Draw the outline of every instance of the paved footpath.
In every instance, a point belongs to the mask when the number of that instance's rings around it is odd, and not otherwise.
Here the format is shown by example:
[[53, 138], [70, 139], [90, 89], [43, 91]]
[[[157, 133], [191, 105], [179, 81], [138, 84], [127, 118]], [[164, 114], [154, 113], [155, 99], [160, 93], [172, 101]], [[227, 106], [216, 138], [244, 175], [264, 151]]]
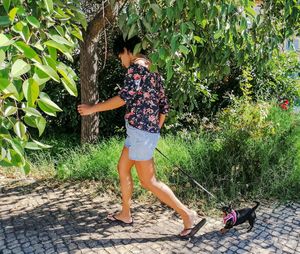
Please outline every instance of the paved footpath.
[[257, 210], [258, 220], [251, 233], [246, 233], [246, 224], [230, 230], [226, 235], [220, 235], [219, 230], [222, 226], [221, 218], [207, 217], [208, 222], [191, 241], [179, 239], [176, 235], [182, 228], [180, 221], [171, 210], [159, 204], [134, 203], [133, 209], [134, 221], [134, 226], [122, 226], [109, 223], [104, 219], [109, 212], [116, 211], [119, 207], [116, 203], [114, 196], [107, 194], [100, 196], [95, 194], [95, 183], [59, 183], [51, 181], [12, 182], [2, 178], [0, 182], [0, 253], [6, 254], [11, 253], [39, 253], [44, 254], [57, 253], [61, 254], [66, 253], [152, 253], [256, 253], [300, 253], [300, 204], [291, 204], [283, 206], [267, 205], [262, 204]]

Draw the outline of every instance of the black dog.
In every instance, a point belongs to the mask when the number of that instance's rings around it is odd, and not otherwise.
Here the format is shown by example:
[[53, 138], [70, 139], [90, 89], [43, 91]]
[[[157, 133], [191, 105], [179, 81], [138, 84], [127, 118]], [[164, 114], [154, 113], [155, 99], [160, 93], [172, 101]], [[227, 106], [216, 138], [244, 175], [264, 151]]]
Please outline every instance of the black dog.
[[252, 208], [246, 208], [238, 210], [233, 210], [231, 206], [232, 205], [222, 207], [221, 209], [224, 215], [223, 219], [225, 224], [224, 228], [221, 229], [221, 233], [225, 233], [231, 228], [234, 226], [239, 225], [245, 222], [246, 221], [248, 221], [250, 226], [249, 227], [247, 231], [248, 232], [253, 228], [256, 217], [256, 215], [255, 211], [259, 205], [260, 203], [256, 201], [253, 201], [257, 204]]

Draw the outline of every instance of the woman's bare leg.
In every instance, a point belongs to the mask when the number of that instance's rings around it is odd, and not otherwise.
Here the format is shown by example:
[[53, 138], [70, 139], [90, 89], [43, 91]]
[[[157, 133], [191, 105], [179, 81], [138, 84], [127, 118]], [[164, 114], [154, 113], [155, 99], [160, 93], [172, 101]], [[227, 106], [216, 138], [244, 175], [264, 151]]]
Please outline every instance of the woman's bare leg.
[[133, 182], [131, 173], [131, 169], [134, 164], [134, 161], [129, 159], [129, 152], [128, 148], [124, 146], [123, 150], [118, 163], [118, 171], [119, 175], [120, 183], [122, 198], [122, 208], [121, 212], [113, 216], [116, 218], [125, 222], [129, 223], [132, 221], [130, 208], [132, 195], [133, 191]]
[[[158, 199], [172, 208], [180, 215], [183, 220], [184, 225], [184, 229], [192, 228], [196, 215], [196, 213], [188, 208], [180, 202], [169, 187], [160, 181], [156, 180], [155, 173], [155, 168], [153, 159], [145, 161], [135, 161], [135, 166], [142, 186], [146, 189], [152, 192]], [[190, 231], [186, 230], [182, 230], [182, 234], [186, 235]]]

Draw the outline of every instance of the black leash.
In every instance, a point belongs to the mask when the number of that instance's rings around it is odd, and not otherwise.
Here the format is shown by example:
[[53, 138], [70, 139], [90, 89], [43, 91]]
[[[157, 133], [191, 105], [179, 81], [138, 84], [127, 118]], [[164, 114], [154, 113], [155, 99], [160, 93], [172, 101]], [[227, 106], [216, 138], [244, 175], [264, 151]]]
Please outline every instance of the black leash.
[[[212, 197], [216, 199], [217, 200], [219, 200], [215, 197], [217, 196], [215, 196], [200, 184], [188, 174], [182, 169], [178, 166], [175, 166], [176, 168], [191, 180], [195, 184], [208, 194]], [[170, 162], [172, 161], [157, 148], [155, 149], [166, 159]]]

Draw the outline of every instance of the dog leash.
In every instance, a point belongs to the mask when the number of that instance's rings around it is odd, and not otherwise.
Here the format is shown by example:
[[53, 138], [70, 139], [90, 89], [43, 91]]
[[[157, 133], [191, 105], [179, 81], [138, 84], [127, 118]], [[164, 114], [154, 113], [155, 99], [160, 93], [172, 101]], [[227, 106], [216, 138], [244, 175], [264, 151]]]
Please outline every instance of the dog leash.
[[[214, 195], [210, 192], [194, 179], [191, 176], [178, 166], [175, 166], [176, 168], [191, 180], [195, 184], [208, 194], [212, 197], [216, 199], [217, 200], [218, 200], [215, 195]], [[172, 161], [157, 148], [155, 149], [166, 159], [170, 162]]]

